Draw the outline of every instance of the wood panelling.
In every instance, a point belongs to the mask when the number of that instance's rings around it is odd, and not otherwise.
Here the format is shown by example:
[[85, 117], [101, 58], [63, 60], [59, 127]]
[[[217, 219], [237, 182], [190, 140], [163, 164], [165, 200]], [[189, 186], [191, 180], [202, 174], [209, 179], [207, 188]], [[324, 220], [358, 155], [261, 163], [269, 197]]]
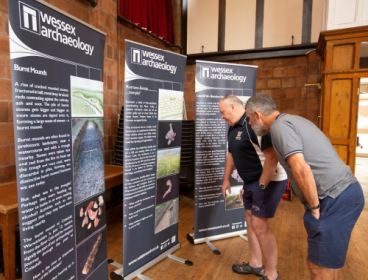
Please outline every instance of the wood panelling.
[[348, 146], [342, 145], [333, 145], [333, 146], [336, 150], [341, 160], [346, 164], [348, 164]]
[[333, 57], [332, 62], [333, 60], [333, 65], [332, 70], [335, 71], [346, 70], [350, 70], [354, 68], [354, 64], [355, 56], [354, 58], [355, 50], [355, 44], [349, 44], [345, 45], [340, 45], [334, 46], [333, 51]]
[[350, 112], [352, 89], [352, 79], [344, 79], [342, 80], [333, 80], [332, 85], [330, 107], [330, 129], [329, 134], [330, 138], [348, 138], [350, 129]]

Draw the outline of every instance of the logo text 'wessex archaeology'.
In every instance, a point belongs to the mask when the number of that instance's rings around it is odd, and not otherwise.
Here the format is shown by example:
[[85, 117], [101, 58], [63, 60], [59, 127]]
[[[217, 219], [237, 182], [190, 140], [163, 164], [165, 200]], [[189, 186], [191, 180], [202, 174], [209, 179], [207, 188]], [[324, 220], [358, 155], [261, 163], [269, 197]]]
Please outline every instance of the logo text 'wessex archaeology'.
[[247, 77], [245, 76], [239, 76], [235, 73], [233, 73], [234, 68], [214, 67], [201, 67], [201, 78], [209, 79], [226, 80], [237, 81], [243, 83], [245, 83]]
[[[72, 26], [72, 25], [36, 9], [19, 1], [20, 23], [20, 28], [28, 31], [54, 40], [69, 46], [79, 49], [83, 51], [87, 54], [91, 56], [95, 47], [81, 41], [80, 37], [77, 37], [76, 32], [76, 27]], [[41, 22], [43, 23], [41, 26]]]
[[134, 64], [138, 64], [163, 70], [171, 72], [169, 73], [171, 74], [175, 74], [178, 66], [170, 65], [164, 60], [164, 55], [159, 54], [152, 52], [138, 49], [134, 48], [131, 48], [131, 62]]

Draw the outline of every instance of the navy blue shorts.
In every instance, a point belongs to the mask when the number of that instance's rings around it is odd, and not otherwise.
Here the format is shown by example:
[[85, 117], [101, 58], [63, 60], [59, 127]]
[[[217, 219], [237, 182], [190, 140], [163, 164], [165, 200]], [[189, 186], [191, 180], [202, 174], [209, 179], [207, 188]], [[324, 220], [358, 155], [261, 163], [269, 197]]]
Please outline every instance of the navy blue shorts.
[[358, 181], [348, 186], [339, 196], [334, 199], [330, 197], [326, 197], [320, 201], [320, 218], [318, 221], [313, 214], [308, 210], [304, 213], [304, 223], [308, 236], [308, 260], [320, 266], [332, 269], [338, 269], [344, 266], [349, 243], [352, 231], [364, 207], [364, 197], [362, 189]]
[[251, 210], [251, 214], [258, 217], [269, 218], [273, 218], [280, 200], [286, 189], [287, 183], [287, 179], [282, 181], [271, 181], [265, 190], [262, 190], [259, 186], [259, 182], [256, 182], [249, 184], [243, 186], [244, 193], [243, 194], [243, 201], [245, 210]]

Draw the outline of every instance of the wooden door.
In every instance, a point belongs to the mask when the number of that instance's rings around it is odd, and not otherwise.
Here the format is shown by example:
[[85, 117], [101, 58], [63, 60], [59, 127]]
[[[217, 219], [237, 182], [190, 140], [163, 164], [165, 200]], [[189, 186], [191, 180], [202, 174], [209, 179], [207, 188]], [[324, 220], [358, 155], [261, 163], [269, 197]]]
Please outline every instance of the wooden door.
[[323, 105], [322, 130], [326, 136], [330, 138], [331, 142], [338, 154], [345, 164], [349, 165], [352, 171], [355, 171], [356, 136], [357, 126], [357, 110], [358, 98], [359, 78], [357, 77], [351, 78], [351, 75], [347, 74], [337, 74], [335, 75], [329, 75], [325, 77], [325, 87]]

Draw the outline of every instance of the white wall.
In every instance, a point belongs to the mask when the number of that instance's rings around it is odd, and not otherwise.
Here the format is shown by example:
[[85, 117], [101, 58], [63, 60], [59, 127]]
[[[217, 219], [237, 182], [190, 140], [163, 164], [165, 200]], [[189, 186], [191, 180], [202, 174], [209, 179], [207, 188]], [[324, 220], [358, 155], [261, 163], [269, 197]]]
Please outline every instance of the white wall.
[[219, 0], [188, 0], [188, 16], [187, 39], [187, 54], [202, 53], [202, 44], [204, 47], [204, 52], [213, 52], [217, 51], [218, 43], [218, 28], [219, 6]]
[[233, 50], [254, 49], [255, 45], [255, 32], [256, 10], [256, 0], [226, 0], [225, 33], [225, 50]]
[[324, 23], [322, 29], [325, 30], [330, 30], [347, 28], [368, 25], [368, 0], [324, 0], [326, 8], [324, 15]]
[[304, 0], [265, 0], [264, 15], [263, 47], [270, 47], [291, 45], [292, 39], [292, 34], [294, 37], [294, 44], [301, 44], [302, 30], [303, 1]]

